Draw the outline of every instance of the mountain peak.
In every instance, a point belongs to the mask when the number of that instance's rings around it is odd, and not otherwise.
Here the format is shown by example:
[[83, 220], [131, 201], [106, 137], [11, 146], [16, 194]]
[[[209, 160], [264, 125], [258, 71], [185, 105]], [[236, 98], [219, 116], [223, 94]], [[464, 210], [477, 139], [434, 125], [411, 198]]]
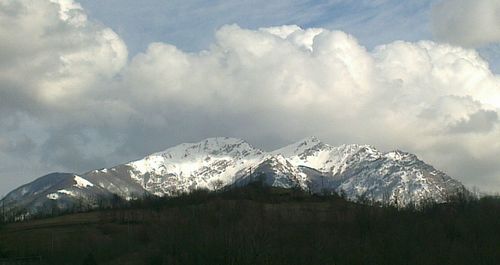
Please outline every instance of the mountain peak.
[[416, 155], [412, 154], [399, 150], [393, 150], [395, 151], [391, 151], [384, 154], [385, 157], [395, 161], [398, 161], [412, 159], [418, 159]]
[[253, 147], [242, 139], [227, 137], [213, 137], [193, 143], [185, 143], [174, 146], [136, 161], [120, 165], [109, 169], [95, 170], [82, 175], [66, 174], [49, 175], [28, 185], [23, 186], [9, 194], [7, 200], [18, 206], [15, 202], [24, 197], [22, 207], [41, 210], [48, 200], [66, 201], [75, 200], [83, 196], [107, 196], [117, 194], [127, 200], [138, 197], [145, 193], [161, 196], [174, 196], [200, 189], [214, 189], [213, 183], [220, 183], [224, 186], [241, 185], [264, 178], [266, 185], [282, 187], [298, 187], [316, 192], [328, 191], [333, 192], [345, 192], [348, 198], [355, 200], [359, 196], [365, 196], [376, 201], [396, 202], [402, 205], [431, 198], [439, 202], [445, 201], [447, 197], [457, 190], [463, 188], [462, 184], [418, 159], [415, 155], [397, 150], [384, 153], [369, 145], [348, 144], [333, 146], [323, 143], [316, 137], [307, 137], [297, 142], [272, 152], [265, 152]]
[[307, 145], [316, 145], [320, 143], [322, 143], [320, 139], [315, 136], [311, 136], [304, 138], [296, 143], [296, 144]]
[[318, 150], [327, 145], [321, 142], [317, 137], [311, 136], [312, 137], [308, 137], [296, 142], [284, 147], [276, 150], [271, 153], [275, 155], [276, 155], [280, 154], [286, 157], [289, 157], [295, 155], [299, 155], [307, 152], [310, 150]]
[[216, 155], [246, 155], [250, 153], [257, 153], [262, 152], [255, 148], [245, 141], [241, 139], [228, 137], [215, 137], [211, 138], [207, 138], [198, 142], [184, 143], [171, 147], [163, 151], [147, 156], [150, 157], [180, 158], [186, 158], [195, 156]]

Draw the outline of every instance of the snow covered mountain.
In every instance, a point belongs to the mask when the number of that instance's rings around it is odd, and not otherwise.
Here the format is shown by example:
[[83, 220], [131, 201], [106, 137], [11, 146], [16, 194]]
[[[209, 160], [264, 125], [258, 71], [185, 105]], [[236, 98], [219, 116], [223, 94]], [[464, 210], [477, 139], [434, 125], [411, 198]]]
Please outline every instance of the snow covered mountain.
[[211, 189], [211, 183], [218, 181], [222, 181], [223, 186], [230, 185], [236, 180], [247, 174], [251, 167], [256, 165], [262, 161], [267, 155], [266, 153], [253, 147], [243, 140], [231, 138], [210, 138], [198, 143], [183, 144], [173, 147], [161, 152], [150, 155], [143, 159], [126, 164], [130, 169], [130, 177], [140, 184], [147, 190], [156, 195], [162, 196], [165, 195], [169, 196], [202, 188]]
[[174, 196], [200, 189], [214, 190], [224, 187], [241, 186], [256, 181], [261, 181], [266, 185], [287, 188], [300, 188], [314, 193], [335, 192], [345, 194], [347, 198], [354, 200], [361, 198], [396, 204], [401, 206], [426, 200], [444, 202], [448, 197], [456, 192], [464, 189], [462, 184], [420, 160], [414, 155], [398, 151], [384, 153], [371, 146], [365, 145], [351, 145], [331, 146], [311, 137], [272, 152], [264, 152], [239, 139], [223, 137], [205, 139], [197, 143], [184, 143], [150, 155], [142, 159], [106, 169], [95, 170], [82, 174], [51, 174], [38, 179], [11, 192], [3, 200], [8, 209], [27, 209], [27, 213], [36, 213], [45, 211], [51, 207], [67, 209], [83, 202], [92, 207], [98, 199], [108, 199], [115, 195], [127, 200], [137, 198], [146, 194], [153, 194], [159, 196]]
[[111, 200], [113, 194], [107, 190], [92, 183], [78, 175], [66, 173], [54, 173], [41, 177], [31, 183], [24, 185], [13, 191], [3, 198], [2, 203], [2, 207], [16, 216], [17, 218], [34, 213], [50, 213], [55, 210], [63, 210], [75, 208], [88, 208], [96, 207], [103, 200]]
[[392, 203], [402, 206], [412, 203], [419, 203], [425, 200], [443, 202], [451, 195], [465, 189], [461, 183], [422, 161], [415, 155], [399, 151], [394, 151], [383, 153], [372, 146], [366, 145], [350, 145], [332, 146], [323, 143], [316, 138], [312, 137], [273, 152], [275, 154], [283, 154], [294, 166], [311, 168], [322, 173], [319, 177], [311, 178], [310, 186], [315, 193], [321, 190], [332, 191], [345, 194], [350, 199], [356, 199], [360, 197], [375, 201]]

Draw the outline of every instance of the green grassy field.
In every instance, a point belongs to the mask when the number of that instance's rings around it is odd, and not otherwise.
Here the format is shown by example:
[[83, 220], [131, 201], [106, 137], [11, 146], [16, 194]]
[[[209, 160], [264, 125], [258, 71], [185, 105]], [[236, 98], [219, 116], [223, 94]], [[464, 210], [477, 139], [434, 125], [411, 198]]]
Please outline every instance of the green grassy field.
[[295, 191], [272, 190], [252, 187], [233, 191], [215, 194], [195, 194], [175, 199], [143, 202], [129, 207], [66, 215], [21, 223], [7, 224], [0, 228], [0, 253], [4, 258], [39, 257], [35, 264], [262, 264], [382, 264], [500, 264], [500, 200], [496, 198], [460, 201], [444, 205], [430, 205], [419, 211], [411, 209], [399, 210], [391, 207], [369, 206], [348, 202], [336, 196], [317, 197]]

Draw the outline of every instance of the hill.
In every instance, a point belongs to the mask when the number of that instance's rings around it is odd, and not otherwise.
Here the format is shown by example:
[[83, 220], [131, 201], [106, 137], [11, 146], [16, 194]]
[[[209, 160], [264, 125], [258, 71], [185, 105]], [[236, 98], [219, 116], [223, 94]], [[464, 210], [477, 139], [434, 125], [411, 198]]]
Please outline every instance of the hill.
[[35, 257], [30, 264], [236, 264], [330, 264], [342, 265], [369, 264], [451, 264], [498, 264], [500, 260], [500, 199], [491, 197], [479, 200], [465, 197], [457, 197], [444, 204], [428, 204], [419, 209], [353, 203], [335, 195], [324, 196], [312, 195], [297, 189], [273, 188], [252, 184], [245, 187], [217, 192], [200, 191], [176, 198], [150, 198], [105, 210], [73, 214], [19, 223], [6, 224], [0, 230], [0, 254], [7, 260], [23, 257]]

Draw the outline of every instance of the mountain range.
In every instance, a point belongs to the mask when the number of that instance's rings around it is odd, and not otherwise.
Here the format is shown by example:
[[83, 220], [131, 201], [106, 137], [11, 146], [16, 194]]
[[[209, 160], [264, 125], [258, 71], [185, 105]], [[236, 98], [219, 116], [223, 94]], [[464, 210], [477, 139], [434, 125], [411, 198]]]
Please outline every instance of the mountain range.
[[118, 197], [127, 200], [132, 200], [146, 195], [165, 196], [176, 196], [200, 189], [214, 190], [246, 185], [251, 182], [260, 181], [265, 185], [284, 188], [297, 188], [313, 193], [338, 193], [350, 200], [364, 199], [401, 206], [421, 203], [425, 201], [444, 202], [451, 196], [466, 189], [461, 183], [409, 153], [398, 151], [382, 152], [369, 145], [347, 145], [333, 146], [322, 142], [313, 136], [271, 152], [266, 152], [252, 146], [244, 140], [226, 137], [208, 138], [196, 143], [184, 143], [150, 155], [138, 160], [108, 168], [94, 170], [83, 174], [63, 173], [53, 173], [39, 178], [10, 192], [1, 202], [4, 208], [8, 211], [30, 215], [43, 213], [54, 209], [65, 210], [80, 206], [91, 208], [96, 207], [103, 201], [108, 201]]

